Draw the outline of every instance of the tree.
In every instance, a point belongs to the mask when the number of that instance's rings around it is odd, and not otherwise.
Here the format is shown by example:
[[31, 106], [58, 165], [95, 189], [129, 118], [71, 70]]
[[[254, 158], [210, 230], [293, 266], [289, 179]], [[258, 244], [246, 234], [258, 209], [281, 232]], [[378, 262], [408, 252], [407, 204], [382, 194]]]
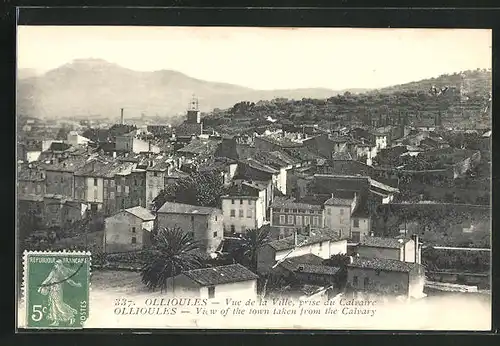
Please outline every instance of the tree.
[[174, 184], [168, 185], [153, 201], [154, 205], [157, 211], [167, 201], [172, 202], [183, 203], [193, 205], [211, 207], [220, 207], [220, 197], [226, 192], [223, 182], [223, 178], [219, 170], [212, 170], [214, 171], [202, 172], [194, 172], [189, 177], [183, 178]]
[[159, 287], [162, 291], [167, 289], [167, 282], [168, 278], [174, 277], [184, 271], [202, 268], [204, 265], [201, 255], [195, 251], [200, 248], [197, 243], [193, 241], [192, 237], [179, 228], [162, 228], [157, 231], [153, 239], [151, 248], [145, 252], [145, 264], [141, 271], [142, 282], [150, 289], [154, 289]]
[[61, 127], [58, 131], [57, 136], [56, 134], [56, 139], [61, 140], [66, 140], [68, 135], [70, 131], [70, 129], [66, 127]]
[[251, 270], [257, 272], [257, 257], [258, 249], [266, 244], [270, 242], [269, 231], [269, 227], [262, 227], [259, 229], [251, 229], [247, 230], [243, 238], [244, 240], [242, 246], [235, 251], [234, 256], [235, 261], [236, 261], [243, 265], [249, 266]]

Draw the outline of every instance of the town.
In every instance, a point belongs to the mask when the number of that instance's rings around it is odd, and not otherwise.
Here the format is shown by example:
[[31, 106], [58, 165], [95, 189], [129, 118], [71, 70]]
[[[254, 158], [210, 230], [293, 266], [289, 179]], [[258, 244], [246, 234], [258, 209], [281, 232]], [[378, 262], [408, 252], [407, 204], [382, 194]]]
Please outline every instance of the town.
[[[116, 278], [140, 275], [142, 285], [150, 289], [160, 288], [169, 294], [202, 298], [251, 297], [333, 297], [340, 294], [349, 297], [387, 296], [405, 299], [421, 299], [427, 295], [448, 292], [474, 293], [489, 292], [490, 220], [491, 96], [481, 95], [467, 110], [472, 113], [473, 125], [459, 128], [450, 101], [435, 101], [439, 106], [422, 112], [432, 114], [425, 117], [416, 116], [403, 107], [371, 113], [369, 107], [357, 114], [345, 114], [327, 122], [314, 111], [335, 104], [339, 109], [364, 97], [347, 93], [324, 100], [241, 102], [230, 109], [201, 114], [197, 97], [193, 95], [183, 119], [177, 124], [162, 123], [156, 118], [127, 118], [127, 108], [117, 109], [115, 118], [104, 120], [70, 118], [53, 121], [18, 115], [17, 171], [18, 243], [21, 250], [86, 250], [92, 253], [93, 276], [114, 270]], [[447, 86], [429, 85], [429, 90], [414, 97], [434, 99], [458, 92]], [[289, 108], [301, 102], [305, 112], [302, 116], [283, 116]]]

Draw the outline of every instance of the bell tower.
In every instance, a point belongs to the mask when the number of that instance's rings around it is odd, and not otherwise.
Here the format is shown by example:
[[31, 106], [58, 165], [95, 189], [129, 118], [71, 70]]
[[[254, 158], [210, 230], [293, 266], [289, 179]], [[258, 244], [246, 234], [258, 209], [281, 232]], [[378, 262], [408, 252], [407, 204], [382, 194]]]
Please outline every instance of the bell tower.
[[188, 108], [187, 113], [187, 123], [189, 123], [194, 124], [192, 123], [200, 124], [201, 122], [201, 117], [199, 109], [198, 99], [193, 95]]

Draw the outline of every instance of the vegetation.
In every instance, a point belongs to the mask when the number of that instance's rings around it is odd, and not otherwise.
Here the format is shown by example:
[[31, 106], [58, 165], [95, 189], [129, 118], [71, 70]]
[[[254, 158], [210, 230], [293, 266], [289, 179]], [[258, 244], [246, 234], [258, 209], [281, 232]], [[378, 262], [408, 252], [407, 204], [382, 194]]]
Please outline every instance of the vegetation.
[[263, 227], [259, 229], [248, 229], [243, 238], [242, 246], [236, 249], [231, 255], [237, 263], [239, 263], [247, 267], [256, 273], [257, 269], [257, 255], [258, 249], [269, 242], [270, 242], [269, 233], [269, 227]]
[[474, 251], [466, 251], [446, 250], [436, 249], [431, 247], [423, 250], [422, 253], [422, 263], [426, 266], [427, 270], [435, 271], [444, 270], [452, 270], [479, 273], [490, 272], [490, 252]]
[[[318, 123], [326, 126], [340, 124], [345, 121], [369, 124], [374, 122], [381, 127], [404, 119], [409, 122], [418, 122], [425, 119], [434, 119], [441, 114], [444, 125], [452, 123], [456, 125], [463, 120], [469, 122], [485, 109], [491, 90], [491, 70], [466, 71], [464, 79], [458, 73], [451, 75], [443, 75], [437, 78], [417, 82], [380, 91], [360, 94], [352, 94], [348, 92], [322, 100], [305, 98], [301, 100], [275, 99], [271, 101], [247, 102], [240, 102], [226, 110], [217, 110], [207, 115], [204, 119], [205, 126], [217, 129], [223, 132], [242, 132], [267, 124], [266, 118], [270, 116], [279, 122], [288, 121], [307, 123]], [[447, 91], [441, 95], [437, 96], [429, 91], [433, 84], [438, 88], [448, 87]], [[462, 95], [461, 90], [465, 79], [469, 85]]]
[[225, 194], [225, 188], [223, 184], [223, 178], [218, 170], [200, 173], [201, 172], [194, 172], [188, 177], [180, 179], [177, 183], [169, 185], [163, 190], [160, 193], [153, 201], [156, 211], [167, 201], [209, 207], [220, 207], [221, 202], [220, 197]]
[[202, 268], [204, 265], [203, 260], [197, 252], [199, 245], [193, 241], [192, 237], [178, 228], [164, 228], [158, 230], [154, 236], [151, 248], [145, 252], [144, 257], [146, 263], [142, 269], [141, 275], [142, 281], [149, 289], [154, 289], [159, 288], [163, 291], [167, 289], [167, 279], [173, 277], [184, 271]]

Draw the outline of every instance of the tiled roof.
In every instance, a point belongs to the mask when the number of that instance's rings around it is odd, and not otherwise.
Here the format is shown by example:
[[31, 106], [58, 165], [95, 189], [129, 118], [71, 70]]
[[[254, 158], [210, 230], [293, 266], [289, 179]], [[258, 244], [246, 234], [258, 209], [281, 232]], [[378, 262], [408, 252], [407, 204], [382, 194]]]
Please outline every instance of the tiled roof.
[[45, 174], [42, 170], [37, 167], [32, 167], [31, 169], [28, 165], [24, 165], [20, 167], [18, 167], [18, 180], [23, 181], [31, 181], [35, 182], [36, 181], [40, 182], [45, 180]]
[[404, 243], [409, 241], [410, 239], [395, 238], [373, 237], [365, 237], [363, 241], [361, 242], [360, 246], [372, 247], [387, 248], [391, 248], [398, 249], [402, 247]]
[[136, 206], [131, 208], [125, 209], [125, 211], [143, 220], [144, 221], [150, 221], [155, 219], [155, 217], [150, 211], [145, 208], [140, 206]]
[[195, 139], [188, 144], [182, 148], [177, 151], [181, 153], [186, 153], [200, 155], [208, 155], [213, 156], [219, 144], [219, 141], [209, 140], [203, 140]]
[[303, 265], [307, 264], [312, 265], [322, 265], [323, 261], [324, 260], [320, 257], [313, 254], [307, 254], [295, 257], [290, 257], [280, 263], [280, 267], [281, 266], [286, 269], [291, 271], [295, 271], [299, 265]]
[[349, 206], [353, 203], [355, 196], [355, 192], [353, 191], [335, 191], [337, 192], [331, 194], [333, 195], [324, 203], [325, 205], [344, 206]]
[[241, 184], [237, 184], [230, 187], [229, 187], [228, 191], [227, 196], [223, 196], [229, 198], [235, 196], [242, 196], [251, 197], [257, 199], [259, 194], [259, 189], [254, 188], [247, 185]]
[[[297, 236], [297, 244], [301, 247], [310, 245], [329, 240], [334, 241], [338, 241], [342, 240], [339, 235], [339, 232], [327, 229], [321, 229], [312, 231], [310, 236], [299, 234]], [[289, 250], [295, 248], [295, 242], [294, 235], [283, 239], [273, 241], [268, 244], [277, 251]]]
[[192, 214], [205, 215], [209, 215], [215, 212], [220, 212], [220, 210], [216, 208], [198, 206], [180, 203], [169, 202], [165, 202], [162, 207], [158, 211], [158, 213], [173, 214]]
[[340, 160], [338, 161], [344, 160], [346, 161], [351, 160], [353, 159], [350, 153], [348, 152], [342, 151], [337, 152], [333, 153], [332, 158], [334, 160]]
[[308, 161], [319, 160], [324, 159], [324, 157], [313, 152], [306, 147], [299, 147], [295, 148], [286, 148], [283, 150], [291, 156], [301, 161]]
[[43, 164], [44, 169], [47, 171], [74, 172], [76, 171], [85, 165], [90, 158], [86, 156], [81, 157], [72, 157], [60, 162], [54, 163]]
[[293, 197], [276, 197], [273, 201], [270, 207], [273, 208], [283, 208], [294, 209], [317, 210], [321, 210], [322, 206], [317, 204], [313, 204], [298, 202], [297, 203]]
[[84, 166], [75, 171], [75, 175], [80, 176], [100, 177], [107, 178], [112, 178], [124, 168], [127, 166], [118, 161], [108, 161], [97, 159], [93, 159], [85, 164]]
[[208, 286], [238, 282], [253, 280], [257, 279], [259, 276], [243, 266], [239, 264], [230, 265], [199, 269], [183, 272], [184, 275], [203, 286]]
[[349, 267], [388, 271], [403, 272], [409, 272], [420, 266], [419, 264], [390, 259], [374, 258], [367, 258], [357, 257], [353, 259], [353, 263], [347, 265]]
[[241, 161], [245, 164], [246, 164], [252, 168], [265, 172], [272, 174], [280, 173], [279, 172], [279, 171], [254, 159], [249, 158], [243, 161]]

